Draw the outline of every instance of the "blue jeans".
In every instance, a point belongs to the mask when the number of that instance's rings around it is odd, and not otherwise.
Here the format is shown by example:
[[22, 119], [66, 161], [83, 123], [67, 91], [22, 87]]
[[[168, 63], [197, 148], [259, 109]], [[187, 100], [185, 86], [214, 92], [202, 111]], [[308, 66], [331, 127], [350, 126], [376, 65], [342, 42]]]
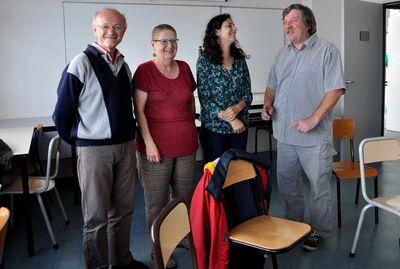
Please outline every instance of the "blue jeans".
[[203, 151], [203, 159], [205, 163], [212, 161], [219, 157], [227, 150], [232, 148], [241, 150], [246, 152], [247, 138], [248, 134], [247, 129], [245, 132], [238, 134], [233, 133], [231, 134], [224, 134], [213, 132], [206, 128], [202, 127], [200, 131], [200, 141]]

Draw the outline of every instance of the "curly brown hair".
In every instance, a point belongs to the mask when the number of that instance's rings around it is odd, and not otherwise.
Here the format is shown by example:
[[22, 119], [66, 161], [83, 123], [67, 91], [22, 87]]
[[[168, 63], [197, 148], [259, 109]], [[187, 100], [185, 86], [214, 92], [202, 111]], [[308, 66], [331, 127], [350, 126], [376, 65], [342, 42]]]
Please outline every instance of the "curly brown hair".
[[[216, 65], [222, 65], [223, 58], [222, 55], [222, 51], [218, 42], [218, 37], [215, 31], [221, 29], [223, 22], [232, 17], [229, 13], [224, 13], [214, 17], [208, 22], [203, 41], [203, 45], [201, 50], [201, 54], [206, 57], [209, 58], [212, 63]], [[243, 59], [247, 57], [245, 53], [240, 47], [237, 41], [230, 45], [230, 53], [233, 58], [238, 59]]]

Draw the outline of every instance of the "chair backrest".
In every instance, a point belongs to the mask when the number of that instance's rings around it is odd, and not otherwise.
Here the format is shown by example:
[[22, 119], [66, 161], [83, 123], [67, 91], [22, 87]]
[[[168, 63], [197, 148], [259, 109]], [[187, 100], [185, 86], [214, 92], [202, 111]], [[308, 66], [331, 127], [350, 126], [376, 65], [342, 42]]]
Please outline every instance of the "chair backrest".
[[355, 139], [355, 123], [354, 119], [348, 118], [344, 118], [342, 119], [334, 119], [333, 122], [333, 139], [336, 140], [349, 140], [350, 145], [350, 149], [351, 159], [353, 163], [355, 161], [354, 154], [354, 144], [353, 140]]
[[4, 249], [7, 231], [8, 221], [9, 221], [10, 213], [8, 209], [4, 207], [1, 207], [0, 210], [0, 264], [3, 264], [3, 259]]
[[366, 164], [378, 162], [400, 160], [400, 142], [397, 138], [383, 137], [376, 137], [372, 138], [367, 138], [361, 141], [359, 146], [360, 166], [361, 182], [362, 192], [364, 199], [371, 204], [371, 200], [368, 196], [366, 189], [365, 176], [364, 165]]
[[354, 139], [355, 137], [355, 123], [354, 119], [348, 118], [344, 118], [342, 119], [334, 119], [333, 122], [333, 139], [336, 140], [341, 140]]
[[170, 257], [177, 246], [185, 237], [188, 239], [192, 256], [193, 268], [197, 267], [196, 266], [193, 244], [193, 239], [191, 233], [191, 229], [187, 206], [186, 205], [183, 199], [174, 198], [166, 207], [164, 207], [154, 221], [152, 225], [151, 231], [153, 243], [154, 263], [155, 261], [156, 268], [165, 268]]
[[360, 159], [364, 164], [384, 161], [399, 160], [400, 158], [400, 144], [398, 140], [394, 138], [376, 137], [378, 138], [372, 138], [364, 139], [360, 144], [359, 151], [360, 149], [360, 156], [362, 156], [362, 160]]
[[243, 160], [233, 160], [231, 161], [230, 161], [227, 173], [223, 187], [224, 188], [246, 180], [251, 179], [256, 177], [256, 172], [255, 172], [253, 164], [247, 161]]
[[41, 162], [39, 152], [39, 141], [43, 131], [43, 126], [42, 124], [38, 124], [35, 128], [32, 138], [30, 150], [30, 159], [35, 171], [34, 171], [36, 175], [44, 176], [44, 172], [40, 163]]
[[38, 124], [37, 126], [36, 124], [32, 137], [31, 150], [32, 148], [33, 147], [38, 146], [38, 143], [41, 136], [43, 132], [43, 126], [42, 124]]
[[[49, 180], [50, 180], [54, 179], [57, 175], [59, 170], [60, 147], [60, 143], [61, 141], [59, 136], [57, 135], [51, 139], [49, 144], [47, 158], [47, 165], [45, 178], [46, 182], [44, 185], [42, 190], [37, 192], [43, 192], [48, 189]], [[53, 170], [53, 168], [53, 160], [55, 160], [55, 165]]]

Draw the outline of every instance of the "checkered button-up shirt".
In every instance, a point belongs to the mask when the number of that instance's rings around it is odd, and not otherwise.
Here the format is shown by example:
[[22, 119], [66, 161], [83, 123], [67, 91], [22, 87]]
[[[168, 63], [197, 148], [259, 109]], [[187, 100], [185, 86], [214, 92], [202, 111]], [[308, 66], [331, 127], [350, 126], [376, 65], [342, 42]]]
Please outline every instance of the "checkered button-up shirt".
[[323, 119], [319, 123], [314, 129], [307, 133], [301, 133], [295, 128], [289, 128], [288, 126], [297, 121], [311, 116], [323, 99], [326, 93], [332, 90], [339, 89], [344, 89], [345, 85], [339, 51], [334, 45], [322, 39], [318, 38], [314, 33], [306, 42], [300, 50], [295, 49], [291, 43], [281, 49], [276, 57], [274, 64], [269, 74], [267, 82], [267, 86], [275, 92], [273, 123], [273, 132], [276, 139], [284, 143], [302, 146], [310, 146], [323, 144], [332, 140], [332, 113], [330, 113]]

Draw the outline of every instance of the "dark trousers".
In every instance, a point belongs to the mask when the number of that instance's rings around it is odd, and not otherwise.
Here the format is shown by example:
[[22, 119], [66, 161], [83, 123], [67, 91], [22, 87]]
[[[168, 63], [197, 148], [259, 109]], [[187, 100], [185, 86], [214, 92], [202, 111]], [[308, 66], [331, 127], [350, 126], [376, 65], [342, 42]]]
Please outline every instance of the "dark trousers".
[[218, 158], [227, 150], [232, 148], [241, 150], [246, 151], [247, 139], [248, 134], [247, 129], [245, 132], [238, 134], [224, 134], [213, 132], [206, 128], [202, 127], [200, 131], [200, 141], [203, 151], [203, 157], [204, 163], [210, 162]]

